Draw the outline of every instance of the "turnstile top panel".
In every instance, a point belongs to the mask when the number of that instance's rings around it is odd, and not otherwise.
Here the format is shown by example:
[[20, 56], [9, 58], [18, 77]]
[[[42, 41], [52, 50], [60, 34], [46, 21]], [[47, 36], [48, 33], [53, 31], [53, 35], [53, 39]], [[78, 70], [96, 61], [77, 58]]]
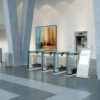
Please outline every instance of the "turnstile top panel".
[[44, 51], [42, 50], [38, 50], [34, 51], [27, 51], [30, 53], [42, 53]]

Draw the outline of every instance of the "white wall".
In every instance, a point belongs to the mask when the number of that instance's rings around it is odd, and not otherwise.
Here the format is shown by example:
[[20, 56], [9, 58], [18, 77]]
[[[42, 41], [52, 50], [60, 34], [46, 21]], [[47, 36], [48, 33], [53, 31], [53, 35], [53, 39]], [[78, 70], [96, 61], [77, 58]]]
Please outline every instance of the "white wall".
[[[92, 49], [92, 58], [95, 58], [95, 41], [94, 28], [93, 13], [93, 9], [92, 0], [35, 0], [35, 7], [33, 23], [31, 40], [30, 49], [35, 50], [35, 28], [36, 26], [51, 25], [57, 25], [57, 44], [57, 49], [60, 51], [68, 50], [73, 51], [75, 50], [75, 48], [74, 33], [77, 31], [88, 31], [88, 47]], [[4, 19], [2, 5], [2, 0], [0, 0], [0, 24], [4, 24]], [[22, 10], [22, 5], [21, 3], [18, 7], [18, 12], [19, 26], [20, 28], [20, 21]], [[20, 3], [21, 0], [19, 0]], [[7, 43], [7, 41], [4, 42]], [[1, 42], [1, 38], [0, 40]]]
[[1, 29], [0, 32], [0, 48], [2, 48], [4, 52], [8, 51], [8, 47], [6, 35], [5, 33], [6, 33], [4, 29]]
[[2, 48], [2, 55], [3, 53], [2, 58], [3, 62], [4, 62], [6, 58], [5, 59], [5, 55], [8, 51], [8, 45], [7, 41], [6, 32], [4, 28], [2, 29], [0, 29], [0, 48]]
[[5, 52], [8, 52], [8, 46], [7, 41], [5, 28], [4, 21], [4, 17], [3, 8], [3, 4], [2, 0], [0, 0], [0, 48], [2, 48], [3, 55], [2, 58], [3, 56], [3, 61], [5, 61]]
[[5, 28], [4, 23], [4, 17], [3, 8], [3, 4], [2, 0], [0, 0], [0, 48], [2, 48], [3, 52], [7, 52], [8, 50], [8, 46], [7, 41]]
[[35, 9], [34, 14], [33, 27], [32, 31], [31, 44], [30, 49], [35, 50], [35, 28], [36, 26], [51, 25], [57, 25], [58, 32], [57, 33], [57, 49], [60, 51], [68, 50], [73, 51], [75, 50], [75, 46], [74, 33], [78, 31], [88, 31], [88, 47], [92, 49], [92, 58], [95, 58], [95, 41], [94, 28], [93, 13], [93, 9], [92, 0], [35, 0]]

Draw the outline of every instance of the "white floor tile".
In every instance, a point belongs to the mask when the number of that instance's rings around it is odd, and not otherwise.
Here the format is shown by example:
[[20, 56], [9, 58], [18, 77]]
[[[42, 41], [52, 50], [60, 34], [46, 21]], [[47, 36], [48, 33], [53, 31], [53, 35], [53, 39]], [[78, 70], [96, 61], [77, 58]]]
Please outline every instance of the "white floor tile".
[[14, 76], [1, 73], [0, 74], [0, 79], [14, 83], [24, 86], [26, 86], [32, 88], [38, 89], [43, 91], [52, 93], [58, 95], [47, 100], [67, 100], [65, 99], [70, 100], [83, 100], [81, 99], [85, 98], [90, 95], [90, 93], [83, 91], [74, 89], [68, 88], [63, 87], [50, 84], [37, 81], [28, 79], [26, 79]]
[[9, 100], [19, 96], [19, 95], [13, 93], [0, 89], [0, 100]]

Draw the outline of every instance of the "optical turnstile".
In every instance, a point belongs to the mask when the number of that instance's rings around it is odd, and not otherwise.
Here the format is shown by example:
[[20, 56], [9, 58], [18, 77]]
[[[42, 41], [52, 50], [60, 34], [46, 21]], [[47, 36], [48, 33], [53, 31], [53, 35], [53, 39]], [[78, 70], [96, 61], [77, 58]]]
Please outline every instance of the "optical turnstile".
[[34, 69], [34, 68], [36, 69], [41, 68], [42, 71], [47, 71], [51, 70], [55, 73], [61, 73], [66, 72], [67, 75], [71, 75], [76, 74], [77, 70], [77, 66], [79, 58], [79, 53], [64, 52], [52, 51], [28, 51], [28, 69]]
[[[55, 61], [54, 65], [55, 63], [54, 68], [54, 73], [65, 72], [67, 71], [68, 62], [67, 64], [68, 60], [67, 62], [68, 59], [68, 56], [69, 52], [56, 52], [54, 56], [54, 63]], [[64, 58], [64, 59], [63, 60], [63, 58]]]
[[43, 58], [43, 51], [38, 50], [36, 51], [28, 51], [28, 69], [37, 69], [42, 68], [43, 64], [43, 60], [42, 62]]
[[56, 51], [44, 51], [43, 54], [42, 63], [43, 61], [42, 71], [47, 71], [48, 69], [48, 71], [52, 70], [53, 71], [55, 63], [55, 58], [54, 58]]

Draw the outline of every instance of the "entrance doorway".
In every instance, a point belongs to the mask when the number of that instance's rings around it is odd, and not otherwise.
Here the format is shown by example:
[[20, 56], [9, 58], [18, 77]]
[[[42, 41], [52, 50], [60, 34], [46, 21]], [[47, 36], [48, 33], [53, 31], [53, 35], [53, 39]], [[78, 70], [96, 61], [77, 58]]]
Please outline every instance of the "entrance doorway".
[[75, 35], [75, 51], [77, 52], [81, 52], [79, 51], [83, 48], [87, 48], [87, 32], [85, 31], [81, 32], [76, 32]]

